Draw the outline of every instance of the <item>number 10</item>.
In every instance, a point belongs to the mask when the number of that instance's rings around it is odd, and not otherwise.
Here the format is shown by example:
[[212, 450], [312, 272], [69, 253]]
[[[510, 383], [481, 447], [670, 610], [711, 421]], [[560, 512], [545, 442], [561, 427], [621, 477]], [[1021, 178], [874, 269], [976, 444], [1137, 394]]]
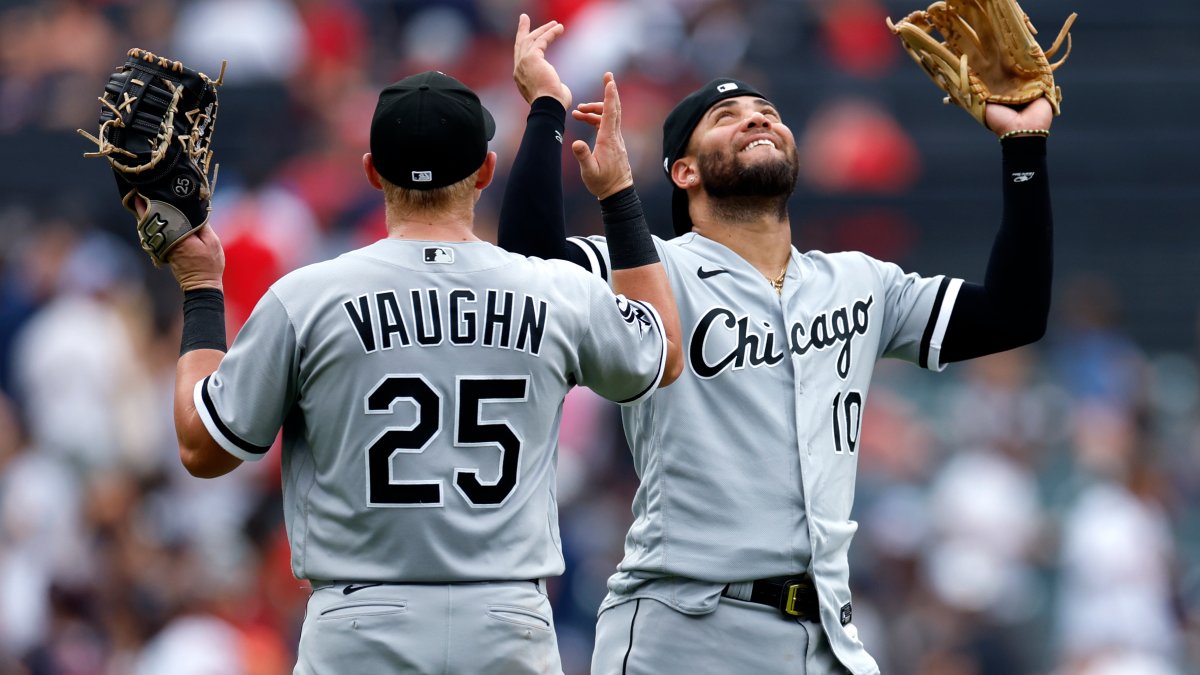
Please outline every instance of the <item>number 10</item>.
[[[840, 391], [835, 397], [832, 404], [833, 412], [833, 425], [834, 447], [836, 453], [843, 454], [847, 449], [852, 455], [856, 451], [861, 429], [863, 400], [861, 392], [854, 390], [846, 393], [844, 402]], [[845, 448], [842, 442], [842, 420], [844, 420], [845, 434]]]

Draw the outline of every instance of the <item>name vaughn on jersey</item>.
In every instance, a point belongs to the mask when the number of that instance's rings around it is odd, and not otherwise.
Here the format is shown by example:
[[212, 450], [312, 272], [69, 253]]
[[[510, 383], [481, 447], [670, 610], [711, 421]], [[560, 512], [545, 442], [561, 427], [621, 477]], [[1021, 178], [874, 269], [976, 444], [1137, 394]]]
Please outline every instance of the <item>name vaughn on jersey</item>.
[[536, 356], [540, 353], [547, 319], [548, 303], [524, 293], [519, 301], [513, 291], [489, 289], [483, 292], [482, 300], [475, 290], [426, 288], [400, 292], [389, 290], [360, 295], [345, 301], [342, 306], [365, 352], [369, 354], [394, 347], [435, 346], [447, 342], [456, 346], [474, 345], [523, 351]]

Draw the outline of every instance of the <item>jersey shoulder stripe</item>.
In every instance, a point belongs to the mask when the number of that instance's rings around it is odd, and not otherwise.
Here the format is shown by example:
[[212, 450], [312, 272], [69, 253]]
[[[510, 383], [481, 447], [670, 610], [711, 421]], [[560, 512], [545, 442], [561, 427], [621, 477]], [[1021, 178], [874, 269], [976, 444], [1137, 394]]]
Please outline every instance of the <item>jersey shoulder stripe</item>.
[[211, 375], [198, 382], [194, 390], [194, 402], [197, 412], [213, 439], [224, 449], [236, 457], [245, 461], [259, 461], [269, 450], [271, 445], [259, 446], [243, 439], [235, 433], [220, 419], [207, 389]]
[[[565, 240], [578, 247], [587, 261], [586, 266], [592, 273], [597, 275], [606, 281], [610, 281], [606, 250], [602, 250], [601, 246], [607, 247], [606, 237], [600, 236], [585, 237], [581, 236], [571, 236]], [[704, 256], [697, 254], [689, 245], [697, 238], [693, 232], [671, 240], [664, 240], [656, 235], [652, 235], [652, 239], [662, 261], [665, 265], [668, 260], [674, 260], [682, 256], [693, 256], [685, 259], [689, 260], [694, 259], [704, 261]]]
[[962, 283], [962, 279], [943, 278], [939, 286], [920, 345], [919, 367], [939, 371], [947, 365], [940, 362], [940, 351], [957, 296]]
[[607, 281], [609, 277], [605, 259], [595, 242], [587, 238], [583, 237], [574, 236], [568, 238], [567, 241], [578, 246], [582, 250], [588, 261], [589, 267], [592, 272]]

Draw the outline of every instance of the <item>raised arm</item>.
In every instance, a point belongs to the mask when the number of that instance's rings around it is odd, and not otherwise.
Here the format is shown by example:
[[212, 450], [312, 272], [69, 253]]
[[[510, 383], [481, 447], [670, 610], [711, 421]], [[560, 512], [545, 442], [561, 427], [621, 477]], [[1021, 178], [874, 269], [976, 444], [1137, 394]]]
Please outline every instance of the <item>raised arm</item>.
[[1037, 341], [1045, 334], [1050, 307], [1053, 263], [1052, 219], [1046, 158], [1046, 143], [1053, 114], [1050, 104], [1044, 99], [1037, 99], [1020, 110], [989, 103], [986, 113], [987, 126], [1001, 136], [1003, 208], [1000, 226], [993, 246], [983, 284], [963, 284], [951, 314], [941, 352], [943, 362], [960, 361], [1014, 348]]
[[662, 318], [668, 344], [667, 362], [661, 387], [677, 379], [683, 367], [681, 328], [676, 304], [665, 269], [647, 225], [640, 201], [633, 186], [632, 173], [621, 131], [621, 107], [616, 83], [611, 72], [604, 75], [604, 102], [584, 104], [573, 114], [575, 118], [590, 124], [597, 129], [595, 148], [589, 148], [586, 142], [577, 139], [572, 145], [572, 150], [580, 166], [581, 176], [586, 187], [600, 202], [612, 269], [611, 282], [614, 291], [633, 299], [643, 300], [653, 305]]
[[[522, 95], [531, 107], [523, 137], [511, 169], [500, 209], [498, 228], [498, 246], [513, 252], [550, 259], [568, 259], [570, 252], [566, 242], [562, 179], [562, 148], [566, 111], [571, 103], [571, 94], [546, 58], [546, 49], [564, 30], [563, 25], [553, 20], [531, 31], [529, 16], [521, 13], [514, 48], [514, 79]], [[586, 263], [580, 253], [578, 264]]]
[[224, 267], [224, 253], [217, 236], [207, 224], [193, 236], [181, 241], [167, 260], [184, 294], [184, 319], [181, 352], [177, 365], [174, 398], [174, 418], [181, 461], [192, 475], [205, 478], [220, 476], [236, 468], [243, 461], [225, 450], [216, 442], [199, 417], [194, 401], [194, 392], [197, 383], [217, 370], [225, 355], [226, 343], [222, 279]]
[[[546, 49], [565, 29], [554, 20], [531, 31], [527, 14], [520, 15], [514, 50], [514, 79], [525, 100], [532, 105], [523, 139], [511, 172], [501, 208], [498, 236], [499, 246], [513, 252], [547, 258], [567, 259], [588, 268], [588, 262], [580, 249], [566, 244], [562, 201], [561, 154], [565, 112], [571, 101], [571, 94], [545, 56]], [[580, 165], [585, 185], [600, 201], [613, 270], [612, 286], [617, 293], [652, 304], [663, 320], [668, 343], [667, 362], [661, 387], [675, 380], [682, 370], [681, 332], [676, 304], [633, 186], [632, 175], [620, 130], [620, 103], [612, 73], [606, 73], [604, 102], [584, 104], [573, 115], [598, 129], [595, 152], [580, 140], [571, 147]]]

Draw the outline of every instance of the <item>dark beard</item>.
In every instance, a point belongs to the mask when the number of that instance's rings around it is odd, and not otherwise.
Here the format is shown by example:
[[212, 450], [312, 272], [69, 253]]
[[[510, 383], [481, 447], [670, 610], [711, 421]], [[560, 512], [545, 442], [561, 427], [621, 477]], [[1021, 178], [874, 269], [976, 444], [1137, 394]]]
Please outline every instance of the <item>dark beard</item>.
[[748, 166], [741, 163], [737, 155], [729, 156], [715, 152], [699, 154], [698, 159], [703, 187], [708, 195], [715, 214], [722, 219], [738, 221], [751, 220], [762, 214], [769, 214], [782, 219], [787, 215], [787, 201], [795, 188], [799, 171], [798, 160], [794, 149], [786, 159], [767, 163], [758, 162]]

